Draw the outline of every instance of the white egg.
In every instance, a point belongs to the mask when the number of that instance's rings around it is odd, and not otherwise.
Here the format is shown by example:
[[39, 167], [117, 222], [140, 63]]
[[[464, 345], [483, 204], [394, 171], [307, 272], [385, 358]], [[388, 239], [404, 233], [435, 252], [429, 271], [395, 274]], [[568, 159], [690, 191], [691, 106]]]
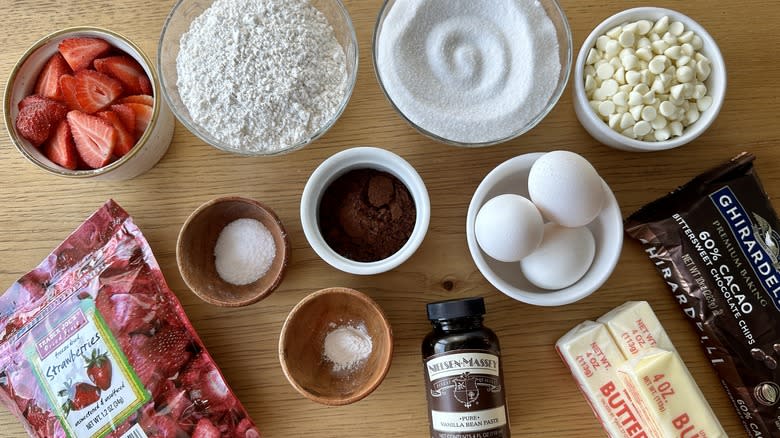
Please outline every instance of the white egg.
[[606, 202], [606, 196], [601, 179], [594, 167], [583, 157], [575, 153], [567, 151], [554, 151], [546, 154], [539, 158], [531, 167], [528, 180], [528, 186], [530, 198], [546, 218], [561, 225], [574, 228], [584, 226], [592, 221], [598, 216]]
[[552, 290], [557, 290], [565, 288], [575, 283], [583, 277], [592, 264], [595, 254], [595, 240], [591, 232], [587, 227], [571, 228], [564, 227], [554, 223], [546, 223], [544, 227], [543, 239], [538, 249], [520, 261], [521, 271], [528, 281], [541, 288]]
[[517, 262], [537, 248], [542, 240], [544, 226], [541, 214], [534, 204], [524, 197], [513, 194], [504, 194], [491, 199], [482, 206], [477, 214], [475, 222], [475, 237], [481, 249], [492, 258], [505, 262]]

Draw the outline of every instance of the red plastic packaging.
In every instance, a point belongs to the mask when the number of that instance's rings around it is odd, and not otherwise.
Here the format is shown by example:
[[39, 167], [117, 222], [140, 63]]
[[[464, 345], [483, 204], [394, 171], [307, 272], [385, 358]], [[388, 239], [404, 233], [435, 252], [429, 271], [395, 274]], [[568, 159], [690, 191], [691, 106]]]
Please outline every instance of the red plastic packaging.
[[258, 438], [260, 434], [244, 408], [230, 389], [187, 318], [178, 300], [167, 285], [147, 242], [128, 214], [113, 201], [108, 201], [61, 244], [35, 269], [18, 280], [0, 298], [0, 398], [33, 437], [122, 438], [203, 437]]

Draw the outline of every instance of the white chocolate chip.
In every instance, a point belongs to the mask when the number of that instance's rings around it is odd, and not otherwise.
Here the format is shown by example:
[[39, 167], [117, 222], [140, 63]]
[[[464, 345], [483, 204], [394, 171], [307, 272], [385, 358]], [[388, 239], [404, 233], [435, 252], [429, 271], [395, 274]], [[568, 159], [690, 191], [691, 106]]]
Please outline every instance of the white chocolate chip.
[[676, 70], [676, 77], [679, 82], [684, 83], [689, 83], [694, 79], [695, 75], [694, 71], [690, 67], [686, 66], [683, 66]]
[[681, 44], [684, 43], [690, 43], [693, 39], [694, 35], [693, 31], [689, 30], [688, 30], [679, 35], [678, 40]]
[[638, 106], [631, 107], [629, 111], [629, 112], [634, 120], [637, 121], [641, 120], [641, 116], [642, 110], [645, 107], [642, 105], [636, 105]]
[[683, 95], [684, 87], [681, 83], [676, 85], [672, 86], [669, 91], [669, 93], [672, 99], [676, 100], [680, 100], [681, 99]]
[[639, 60], [635, 54], [632, 54], [621, 57], [621, 62], [625, 70], [637, 70], [639, 67]]
[[686, 65], [690, 63], [692, 60], [691, 56], [683, 55], [678, 58], [676, 62], [677, 67], [681, 67]]
[[662, 34], [666, 32], [669, 26], [669, 24], [670, 20], [668, 16], [664, 16], [656, 22], [653, 28], [653, 32], [657, 34]]
[[652, 129], [652, 126], [646, 121], [638, 121], [633, 127], [634, 132], [636, 136], [640, 137], [649, 134]]
[[600, 60], [600, 56], [598, 52], [595, 48], [591, 48], [588, 53], [588, 55], [586, 61], [586, 65], [592, 65], [596, 63], [596, 62]]
[[666, 68], [666, 63], [667, 59], [664, 55], [655, 56], [649, 63], [648, 68], [651, 73], [656, 74], [662, 73]]
[[682, 35], [685, 29], [683, 23], [682, 23], [678, 21], [673, 21], [669, 26], [669, 33], [670, 33], [676, 37], [678, 37]]
[[632, 107], [634, 106], [641, 105], [642, 103], [642, 94], [638, 92], [634, 91], [633, 91], [629, 93], [628, 105]]
[[654, 137], [656, 141], [664, 141], [668, 140], [671, 136], [670, 130], [665, 128], [659, 128], [661, 129], [657, 129], [654, 133]]
[[595, 90], [597, 86], [596, 83], [595, 79], [593, 78], [594, 77], [589, 75], [585, 77], [585, 91], [588, 92]]
[[648, 20], [640, 20], [636, 22], [637, 26], [637, 33], [640, 35], [646, 35], [652, 29], [653, 25], [653, 23]]
[[618, 41], [622, 47], [633, 47], [635, 40], [635, 34], [631, 31], [627, 30], [627, 26], [620, 35]]
[[605, 35], [601, 35], [603, 36], [598, 37], [596, 41], [596, 47], [598, 51], [604, 52], [606, 48], [606, 44], [610, 41], [611, 41], [611, 38]]
[[657, 114], [657, 113], [656, 109], [652, 106], [646, 106], [642, 109], [641, 114], [641, 118], [646, 121], [651, 122], [656, 118]]
[[652, 43], [651, 46], [653, 50], [653, 52], [657, 55], [661, 55], [664, 51], [670, 47], [670, 46], [667, 42], [662, 40], [659, 40]]
[[682, 49], [680, 46], [674, 45], [666, 49], [663, 54], [667, 57], [673, 60], [675, 60], [679, 59], [682, 55]]
[[599, 79], [604, 80], [611, 78], [614, 74], [614, 69], [612, 65], [607, 63], [601, 65], [597, 68], [596, 72]]
[[705, 96], [697, 100], [697, 109], [701, 112], [703, 112], [710, 108], [713, 102], [713, 98], [710, 96]]
[[622, 29], [623, 32], [627, 32], [632, 33], [632, 34], [637, 33], [637, 29], [638, 25], [636, 22], [630, 22], [632, 23], [625, 24]]
[[647, 105], [651, 105], [655, 104], [656, 101], [655, 96], [655, 92], [651, 90], [650, 90], [642, 96], [642, 100], [643, 104]]
[[660, 115], [658, 115], [652, 120], [651, 124], [654, 130], [662, 129], [666, 127], [668, 122], [666, 118]]
[[613, 79], [606, 79], [602, 84], [600, 90], [603, 91], [606, 97], [610, 97], [614, 95], [618, 90], [618, 83]]
[[682, 53], [687, 56], [691, 57], [694, 56], [696, 48], [695, 50], [693, 46], [693, 45], [689, 43], [685, 43], [681, 45]]
[[651, 47], [651, 40], [646, 37], [641, 37], [637, 42], [635, 47], [640, 48]]
[[618, 107], [623, 106], [628, 106], [628, 97], [627, 93], [620, 91], [619, 92], [615, 94], [612, 98], [612, 102]]
[[606, 117], [615, 112], [615, 104], [611, 101], [607, 100], [600, 103], [598, 107], [598, 111], [601, 115]]
[[652, 48], [644, 47], [639, 49], [638, 49], [635, 54], [640, 59], [644, 61], [649, 62], [653, 57], [653, 53]]
[[696, 50], [701, 50], [703, 47], [703, 41], [701, 37], [695, 34], [691, 42], [692, 47]]
[[706, 85], [702, 84], [697, 84], [694, 89], [693, 98], [697, 100], [697, 101], [702, 99], [707, 96], [707, 90]]
[[618, 83], [622, 85], [626, 84], [625, 77], [625, 71], [623, 67], [619, 67], [616, 71], [613, 77]]
[[677, 108], [674, 104], [668, 101], [664, 101], [659, 105], [659, 110], [662, 115], [667, 118], [672, 118], [676, 114]]
[[633, 126], [629, 128], [622, 131], [622, 135], [626, 136], [627, 137], [635, 139], [636, 137], [633, 127]]
[[627, 71], [626, 74], [626, 80], [627, 84], [634, 85], [636, 85], [641, 79], [641, 75], [639, 72], [635, 71]]
[[686, 112], [685, 119], [689, 126], [690, 125], [697, 121], [699, 119], [700, 115], [699, 111], [696, 107], [692, 107]]
[[672, 34], [669, 31], [662, 36], [662, 40], [665, 42], [670, 46], [678, 44], [677, 43], [677, 37]]
[[611, 129], [615, 130], [615, 129], [619, 128], [620, 121], [622, 114], [610, 114], [609, 116], [608, 125]]
[[676, 121], [669, 124], [669, 127], [671, 134], [672, 132], [672, 136], [678, 136], [682, 135], [683, 129], [683, 125], [679, 122]]
[[627, 112], [622, 114], [621, 119], [619, 126], [621, 130], [624, 130], [629, 128], [633, 126], [636, 122], [636, 120], [635, 120], [630, 112]]
[[620, 34], [623, 30], [622, 26], [617, 26], [613, 28], [606, 32], [606, 36], [607, 36], [612, 39], [617, 39]]
[[621, 47], [618, 41], [614, 40], [611, 40], [607, 42], [607, 43], [604, 51], [606, 56], [609, 58], [613, 58], [614, 57], [618, 54], [621, 49]]

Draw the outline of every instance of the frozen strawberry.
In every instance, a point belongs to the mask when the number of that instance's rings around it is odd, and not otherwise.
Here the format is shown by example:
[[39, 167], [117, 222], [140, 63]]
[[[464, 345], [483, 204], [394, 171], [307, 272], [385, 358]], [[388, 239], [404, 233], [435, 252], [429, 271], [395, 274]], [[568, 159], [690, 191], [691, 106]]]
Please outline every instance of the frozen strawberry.
[[125, 105], [131, 108], [135, 115], [135, 131], [136, 138], [140, 138], [143, 134], [148, 126], [151, 120], [153, 113], [153, 108], [147, 105], [135, 103], [125, 103]]
[[115, 104], [110, 106], [110, 110], [116, 113], [119, 117], [128, 132], [135, 134], [136, 121], [135, 120], [135, 113], [132, 108], [126, 105], [122, 104]]
[[111, 48], [109, 43], [99, 38], [81, 37], [63, 39], [58, 46], [59, 51], [73, 71], [78, 71], [90, 67], [95, 59], [107, 53]]
[[46, 63], [38, 77], [35, 89], [35, 94], [41, 95], [53, 99], [60, 100], [63, 98], [59, 80], [61, 76], [67, 74], [71, 74], [71, 69], [63, 57], [60, 53], [55, 53]]
[[104, 109], [114, 102], [123, 92], [121, 83], [115, 79], [96, 71], [90, 70], [82, 70], [76, 74], [75, 79], [76, 79], [74, 93], [77, 102], [82, 111], [91, 114]]
[[123, 85], [126, 92], [132, 94], [152, 94], [152, 89], [151, 84], [142, 66], [132, 58], [125, 55], [96, 59], [94, 62], [95, 69], [100, 72], [119, 80]]
[[122, 104], [123, 103], [138, 103], [146, 105], [153, 107], [154, 105], [154, 98], [150, 95], [142, 94], [137, 95], [133, 95], [124, 97], [118, 100], [118, 103]]
[[60, 103], [44, 97], [40, 97], [25, 104], [19, 103], [22, 108], [16, 118], [16, 127], [19, 134], [36, 146], [40, 145], [48, 139], [67, 112], [67, 108]]
[[219, 430], [210, 420], [206, 418], [201, 418], [198, 422], [194, 431], [191, 438], [220, 438], [221, 434]]
[[38, 103], [45, 103], [49, 101], [49, 98], [36, 94], [27, 96], [18, 103], [18, 109], [21, 111], [27, 106], [31, 104]]
[[180, 380], [183, 387], [187, 389], [192, 400], [202, 406], [207, 413], [216, 413], [225, 412], [235, 407], [236, 403], [236, 399], [231, 395], [230, 391], [220, 373], [213, 362], [207, 360], [205, 355], [201, 353], [191, 362], [182, 373]]
[[234, 438], [260, 438], [259, 432], [248, 418], [243, 418], [236, 427], [233, 434]]
[[112, 371], [111, 362], [105, 352], [102, 353], [93, 349], [91, 356], [86, 360], [86, 371], [87, 375], [92, 382], [94, 384], [103, 391], [107, 390], [111, 385]]
[[84, 162], [89, 167], [94, 169], [102, 167], [110, 162], [116, 142], [117, 136], [116, 131], [111, 124], [96, 116], [89, 115], [79, 111], [70, 111], [67, 115], [67, 119], [70, 125], [78, 155]]
[[118, 158], [123, 156], [132, 149], [135, 144], [135, 138], [133, 134], [127, 130], [117, 114], [112, 111], [103, 111], [96, 114], [113, 125], [117, 133], [117, 142], [114, 149], [114, 155]]
[[67, 169], [75, 170], [77, 167], [77, 155], [70, 127], [67, 120], [62, 120], [58, 125], [54, 134], [46, 142], [42, 150], [45, 156], [53, 162]]

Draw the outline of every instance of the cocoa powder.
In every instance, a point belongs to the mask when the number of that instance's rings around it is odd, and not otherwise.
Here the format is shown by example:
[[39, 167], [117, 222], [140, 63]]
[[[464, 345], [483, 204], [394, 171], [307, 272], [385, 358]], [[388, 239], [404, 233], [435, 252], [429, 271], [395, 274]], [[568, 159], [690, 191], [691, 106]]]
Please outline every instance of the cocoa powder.
[[325, 191], [319, 205], [319, 226], [324, 239], [333, 250], [344, 257], [358, 262], [373, 262], [387, 258], [397, 252], [408, 240], [411, 235], [416, 221], [416, 208], [408, 188], [397, 178], [389, 173], [372, 169], [356, 169], [348, 172], [336, 179]]

